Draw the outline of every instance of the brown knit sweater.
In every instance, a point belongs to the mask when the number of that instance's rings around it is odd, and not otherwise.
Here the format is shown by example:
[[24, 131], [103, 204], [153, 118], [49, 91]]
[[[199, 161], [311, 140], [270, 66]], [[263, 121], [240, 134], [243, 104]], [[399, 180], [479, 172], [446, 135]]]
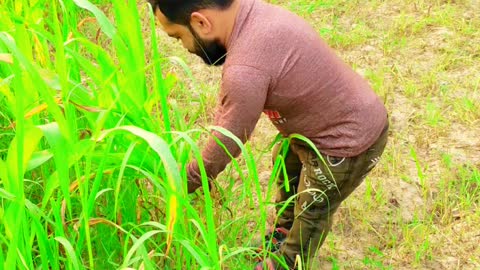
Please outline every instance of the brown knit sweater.
[[[387, 113], [384, 106], [366, 81], [342, 61], [319, 36], [317, 32], [301, 18], [279, 7], [268, 4], [258, 0], [241, 0], [241, 5], [232, 34], [227, 45], [227, 58], [223, 69], [221, 89], [214, 124], [227, 129], [245, 142], [252, 132], [262, 112], [266, 114], [282, 135], [287, 136], [293, 133], [298, 133], [310, 139], [322, 153], [340, 157], [351, 157], [360, 154], [373, 144], [382, 131], [387, 121]], [[203, 159], [208, 176], [213, 178], [224, 169], [231, 159], [214, 140], [210, 139], [202, 153]], [[240, 150], [234, 142], [218, 133], [213, 133], [222, 141], [233, 156], [239, 156]], [[187, 166], [189, 181], [200, 182], [198, 163], [194, 161]]]

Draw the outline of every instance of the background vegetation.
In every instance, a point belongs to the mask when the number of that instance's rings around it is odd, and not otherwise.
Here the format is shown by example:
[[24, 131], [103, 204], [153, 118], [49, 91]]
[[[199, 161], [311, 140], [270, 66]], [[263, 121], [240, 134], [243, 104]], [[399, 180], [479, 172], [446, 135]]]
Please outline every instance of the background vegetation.
[[[206, 67], [158, 30], [146, 4], [141, 1], [90, 1], [0, 0], [0, 269], [250, 269], [255, 265], [251, 241], [255, 234], [262, 234], [275, 219], [271, 202], [274, 191], [269, 148], [275, 136], [274, 127], [262, 118], [250, 143], [243, 148], [243, 155], [217, 179], [215, 188], [203, 196], [187, 195], [184, 188], [184, 165], [193, 157], [197, 157], [208, 135], [220, 77], [220, 69]], [[369, 80], [388, 108], [392, 125], [389, 144], [383, 160], [362, 186], [339, 210], [333, 231], [320, 251], [316, 269], [476, 269], [480, 266], [480, 169], [480, 16], [480, 3], [475, 0], [451, 1], [408, 1], [280, 0], [271, 1], [295, 12], [310, 22], [343, 59]]]

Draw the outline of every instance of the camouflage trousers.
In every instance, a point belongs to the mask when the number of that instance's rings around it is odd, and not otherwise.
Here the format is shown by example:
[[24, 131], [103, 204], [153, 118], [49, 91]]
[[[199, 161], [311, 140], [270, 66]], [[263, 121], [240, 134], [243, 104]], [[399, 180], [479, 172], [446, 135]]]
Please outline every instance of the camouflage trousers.
[[[284, 160], [288, 176], [289, 192], [286, 191], [282, 172], [277, 182], [278, 190], [276, 200], [276, 207], [279, 218], [276, 227], [283, 227], [291, 230], [280, 248], [280, 253], [285, 259], [288, 265], [293, 269], [295, 265], [297, 254], [302, 259], [303, 269], [309, 269], [312, 259], [324, 241], [331, 228], [333, 216], [340, 205], [363, 181], [367, 175], [379, 161], [387, 142], [388, 124], [372, 146], [358, 156], [348, 158], [323, 155], [320, 159], [315, 151], [302, 142], [292, 142]], [[273, 149], [273, 159], [279, 152], [279, 144]]]

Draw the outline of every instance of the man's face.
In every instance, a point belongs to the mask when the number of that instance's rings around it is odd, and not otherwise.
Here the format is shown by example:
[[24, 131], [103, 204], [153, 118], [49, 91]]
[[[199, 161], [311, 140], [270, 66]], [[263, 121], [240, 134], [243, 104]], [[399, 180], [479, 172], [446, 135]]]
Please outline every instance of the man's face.
[[156, 10], [156, 15], [164, 31], [171, 37], [181, 41], [184, 48], [186, 49], [191, 53], [198, 55], [207, 65], [211, 65], [220, 66], [225, 62], [226, 58], [226, 48], [217, 40], [207, 40], [200, 38], [198, 34], [193, 30], [193, 28], [178, 24], [173, 23], [168, 20], [159, 9]]

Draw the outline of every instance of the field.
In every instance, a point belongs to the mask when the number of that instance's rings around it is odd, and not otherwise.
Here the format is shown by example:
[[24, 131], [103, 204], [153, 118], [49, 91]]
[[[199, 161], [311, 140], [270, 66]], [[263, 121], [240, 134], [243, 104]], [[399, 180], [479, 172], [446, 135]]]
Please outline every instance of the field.
[[[185, 189], [185, 166], [191, 158], [198, 157], [209, 134], [222, 69], [206, 67], [198, 57], [190, 55], [176, 42], [162, 33], [143, 1], [92, 1], [0, 0], [0, 269], [252, 269], [255, 264], [252, 238], [262, 234], [275, 220], [273, 209], [274, 182], [270, 150], [277, 132], [266, 118], [262, 118], [250, 142], [242, 148], [242, 156], [231, 164], [217, 179], [211, 193], [187, 195]], [[365, 182], [339, 209], [333, 230], [320, 250], [314, 269], [480, 269], [480, 5], [479, 0], [433, 1], [271, 0], [308, 20], [344, 60], [369, 81], [388, 109], [391, 126], [388, 146], [382, 160]]]

